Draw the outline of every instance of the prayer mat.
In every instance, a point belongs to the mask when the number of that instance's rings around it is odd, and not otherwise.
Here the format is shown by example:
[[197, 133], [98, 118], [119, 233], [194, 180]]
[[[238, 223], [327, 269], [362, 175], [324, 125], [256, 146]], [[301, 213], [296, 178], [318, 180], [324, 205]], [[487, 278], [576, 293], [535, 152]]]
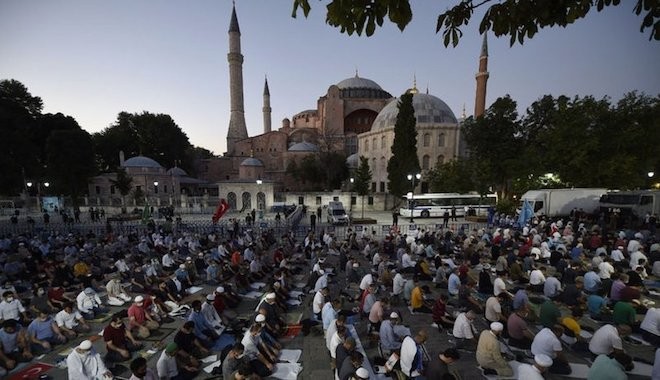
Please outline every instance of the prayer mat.
[[38, 379], [41, 375], [45, 373], [54, 367], [53, 365], [39, 362], [26, 367], [15, 373], [10, 375], [9, 380], [25, 380]]
[[146, 338], [142, 338], [142, 340], [149, 341], [161, 341], [177, 329], [171, 328], [159, 328], [158, 330], [152, 331], [150, 336]]

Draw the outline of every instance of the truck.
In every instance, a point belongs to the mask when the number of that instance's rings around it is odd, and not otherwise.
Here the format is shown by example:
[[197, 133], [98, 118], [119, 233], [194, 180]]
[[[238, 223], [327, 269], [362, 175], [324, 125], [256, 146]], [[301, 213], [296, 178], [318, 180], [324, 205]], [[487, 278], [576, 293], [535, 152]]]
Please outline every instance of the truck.
[[660, 214], [660, 191], [656, 190], [637, 190], [633, 191], [614, 191], [608, 192], [601, 197], [600, 202], [600, 210], [607, 215], [617, 213], [621, 217], [627, 218], [629, 217], [635, 220], [645, 219], [646, 215], [656, 215]]
[[588, 214], [594, 214], [599, 208], [600, 197], [607, 193], [607, 189], [599, 188], [571, 188], [569, 189], [540, 189], [527, 191], [521, 198], [521, 205], [526, 199], [532, 207], [535, 215], [544, 215], [549, 217], [564, 216], [568, 216], [572, 210], [576, 209]]
[[340, 224], [349, 224], [350, 219], [344, 208], [343, 203], [339, 201], [332, 201], [328, 203], [327, 214], [327, 220], [329, 224], [337, 225]]

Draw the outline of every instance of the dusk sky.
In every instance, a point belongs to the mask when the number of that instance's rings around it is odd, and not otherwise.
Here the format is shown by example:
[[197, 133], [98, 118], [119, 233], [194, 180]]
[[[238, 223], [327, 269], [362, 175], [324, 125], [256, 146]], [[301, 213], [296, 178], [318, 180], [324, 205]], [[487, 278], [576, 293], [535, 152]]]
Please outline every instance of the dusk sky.
[[[96, 133], [114, 123], [120, 111], [170, 114], [194, 144], [211, 150], [216, 154], [223, 154], [229, 118], [228, 29], [232, 4], [229, 0], [170, 1], [122, 0], [52, 0], [48, 1], [0, 0], [0, 79], [15, 79], [26, 85], [31, 93], [44, 99], [44, 112], [59, 112], [73, 116], [85, 130]], [[465, 30], [458, 48], [444, 48], [441, 36], [434, 33], [437, 17], [451, 1], [412, 0], [413, 20], [403, 33], [389, 23], [372, 37], [348, 36], [325, 24], [325, 2], [310, 0], [313, 8], [309, 18], [291, 18], [292, 0], [238, 0], [236, 6], [242, 37], [245, 108], [249, 135], [263, 133], [261, 106], [264, 76], [268, 76], [271, 98], [273, 129], [280, 128], [282, 119], [316, 106], [317, 98], [325, 94], [329, 86], [358, 73], [375, 81], [396, 97], [410, 87], [416, 74], [418, 88], [444, 100], [459, 118], [464, 104], [468, 115], [474, 110], [475, 78], [482, 37], [476, 31], [480, 15]], [[648, 40], [649, 32], [639, 33], [641, 18], [633, 14], [634, 1], [623, 1], [623, 5], [593, 12], [570, 27], [545, 29], [532, 39], [510, 48], [508, 38], [497, 39], [489, 35], [489, 73], [487, 107], [498, 97], [509, 93], [523, 111], [543, 94], [609, 96], [615, 101], [632, 89], [656, 96], [660, 93], [660, 42]]]

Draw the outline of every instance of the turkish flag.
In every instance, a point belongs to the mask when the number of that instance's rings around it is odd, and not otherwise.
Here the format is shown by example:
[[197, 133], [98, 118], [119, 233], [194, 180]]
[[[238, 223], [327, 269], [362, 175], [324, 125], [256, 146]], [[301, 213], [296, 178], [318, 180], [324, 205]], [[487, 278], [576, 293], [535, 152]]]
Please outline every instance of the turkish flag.
[[223, 199], [225, 198], [221, 199], [219, 204], [212, 218], [212, 221], [215, 225], [221, 217], [228, 211], [229, 207], [229, 206], [225, 199]]

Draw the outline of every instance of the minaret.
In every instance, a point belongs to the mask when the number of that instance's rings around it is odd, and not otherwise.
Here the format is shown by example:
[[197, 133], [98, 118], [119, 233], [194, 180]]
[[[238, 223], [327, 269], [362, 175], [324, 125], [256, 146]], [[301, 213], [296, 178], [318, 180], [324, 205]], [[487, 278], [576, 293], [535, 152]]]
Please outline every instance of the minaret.
[[263, 96], [263, 109], [262, 107], [263, 115], [264, 133], [268, 133], [271, 132], [271, 113], [272, 109], [270, 106], [270, 96], [268, 84], [266, 76], [265, 81]]
[[235, 142], [244, 139], [248, 137], [244, 113], [243, 80], [242, 68], [243, 56], [241, 53], [240, 38], [240, 30], [234, 5], [232, 12], [228, 35], [229, 33], [229, 52], [227, 56], [229, 67], [230, 81], [230, 117], [229, 126], [227, 134], [227, 154], [231, 156], [235, 154], [234, 149]]
[[477, 85], [476, 86], [476, 94], [475, 103], [474, 118], [481, 116], [485, 112], [487, 81], [489, 77], [488, 67], [488, 55], [487, 36], [484, 32], [483, 40], [479, 62], [479, 71], [475, 76]]

